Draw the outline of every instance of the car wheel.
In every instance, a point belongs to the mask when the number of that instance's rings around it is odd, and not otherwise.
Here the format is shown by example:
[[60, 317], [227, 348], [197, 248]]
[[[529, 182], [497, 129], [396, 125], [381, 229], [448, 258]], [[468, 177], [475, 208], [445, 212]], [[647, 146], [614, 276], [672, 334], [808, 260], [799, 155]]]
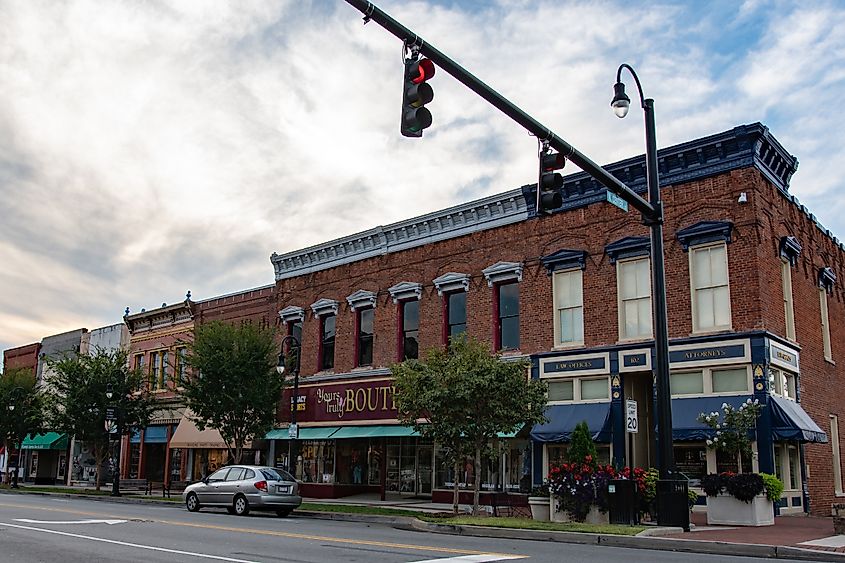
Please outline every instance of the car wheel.
[[292, 511], [292, 509], [288, 508], [282, 508], [284, 509], [280, 509], [276, 510], [276, 512], [277, 516], [281, 517], [285, 517], [289, 516]]
[[249, 503], [245, 496], [241, 495], [235, 497], [233, 504], [234, 513], [239, 516], [246, 516], [249, 512]]
[[186, 507], [189, 512], [197, 512], [200, 508], [200, 504], [197, 495], [194, 493], [189, 493], [186, 498]]

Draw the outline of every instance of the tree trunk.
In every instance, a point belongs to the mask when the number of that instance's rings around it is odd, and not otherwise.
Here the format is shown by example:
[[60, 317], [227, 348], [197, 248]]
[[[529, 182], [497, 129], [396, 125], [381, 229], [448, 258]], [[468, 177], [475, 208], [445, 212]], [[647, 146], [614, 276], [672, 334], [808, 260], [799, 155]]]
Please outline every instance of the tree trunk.
[[461, 459], [456, 456], [454, 463], [453, 493], [453, 512], [456, 516], [459, 512], [459, 501], [460, 481], [460, 477]]
[[479, 503], [479, 495], [481, 479], [481, 455], [482, 449], [480, 445], [476, 443], [475, 452], [474, 483], [473, 494], [473, 516], [480, 516]]

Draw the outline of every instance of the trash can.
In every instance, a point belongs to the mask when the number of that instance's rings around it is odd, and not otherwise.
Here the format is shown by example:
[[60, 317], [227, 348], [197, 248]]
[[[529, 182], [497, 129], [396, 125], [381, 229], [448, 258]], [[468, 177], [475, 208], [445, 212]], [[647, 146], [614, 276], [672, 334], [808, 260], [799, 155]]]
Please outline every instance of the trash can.
[[688, 495], [688, 480], [659, 479], [657, 483], [656, 491], [657, 497], [658, 525], [663, 526], [681, 527], [688, 532], [690, 528], [690, 513]]
[[609, 512], [609, 521], [611, 524], [634, 525], [639, 523], [638, 499], [635, 480], [619, 479], [615, 479], [610, 481], [608, 488]]

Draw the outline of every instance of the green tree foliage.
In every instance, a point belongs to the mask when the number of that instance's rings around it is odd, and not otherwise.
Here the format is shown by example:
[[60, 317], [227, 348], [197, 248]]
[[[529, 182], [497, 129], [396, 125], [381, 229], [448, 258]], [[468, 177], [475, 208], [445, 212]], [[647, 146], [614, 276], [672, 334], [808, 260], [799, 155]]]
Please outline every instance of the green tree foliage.
[[248, 323], [234, 325], [217, 321], [196, 326], [193, 342], [188, 343], [187, 364], [193, 368], [194, 376], [184, 383], [181, 393], [187, 405], [193, 413], [195, 422], [200, 430], [210, 428], [218, 430], [228, 446], [230, 456], [236, 463], [240, 463], [245, 443], [265, 435], [274, 425], [277, 405], [284, 385], [284, 378], [276, 372], [276, 356], [278, 351], [274, 338], [274, 331], [260, 328]]
[[[88, 444], [93, 450], [98, 469], [96, 485], [99, 490], [102, 479], [99, 471], [108, 455], [111, 438], [117, 439], [106, 430], [106, 411], [108, 407], [114, 407], [119, 418], [120, 435], [128, 435], [148, 426], [156, 402], [146, 388], [144, 375], [140, 371], [129, 368], [128, 352], [124, 350], [105, 350], [97, 349], [90, 355], [74, 355], [50, 362], [51, 372], [46, 381], [47, 397], [49, 407], [48, 420], [52, 429], [67, 433]], [[111, 400], [106, 395], [110, 385], [112, 392]]]
[[[36, 385], [35, 377], [29, 368], [10, 368], [0, 375], [0, 440], [5, 446], [8, 452], [14, 449], [18, 449], [21, 443], [27, 435], [36, 433], [41, 430], [44, 417], [43, 396]], [[10, 408], [13, 404], [14, 410]]]
[[547, 388], [545, 382], [530, 379], [527, 375], [528, 364], [524, 361], [504, 361], [484, 344], [463, 335], [452, 341], [448, 349], [435, 348], [428, 351], [423, 361], [409, 360], [392, 367], [396, 388], [396, 399], [400, 420], [407, 424], [412, 424], [421, 435], [439, 443], [456, 468], [456, 485], [459, 480], [456, 461], [467, 452], [473, 452], [475, 459], [473, 512], [478, 513], [482, 457], [491, 441], [499, 434], [517, 431], [525, 425], [543, 422], [546, 404]]
[[572, 463], [577, 463], [581, 464], [586, 463], [594, 467], [597, 462], [597, 451], [586, 421], [579, 422], [573, 431], [567, 454], [568, 461]]

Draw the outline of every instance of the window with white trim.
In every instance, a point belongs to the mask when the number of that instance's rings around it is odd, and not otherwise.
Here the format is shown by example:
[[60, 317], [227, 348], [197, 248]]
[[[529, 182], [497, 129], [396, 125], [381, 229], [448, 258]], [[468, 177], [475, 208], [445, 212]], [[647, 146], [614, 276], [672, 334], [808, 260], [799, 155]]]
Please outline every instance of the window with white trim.
[[651, 338], [652, 334], [652, 318], [650, 264], [649, 258], [641, 258], [631, 260], [617, 261], [617, 272], [619, 323], [619, 340]]
[[556, 345], [569, 345], [580, 344], [584, 343], [583, 324], [583, 287], [582, 272], [579, 268], [567, 271], [555, 272], [553, 276], [555, 319], [555, 337]]
[[795, 374], [776, 369], [770, 368], [769, 378], [770, 384], [770, 390], [772, 394], [792, 400], [797, 400], [797, 382]]
[[832, 448], [833, 474], [834, 488], [836, 494], [843, 494], [842, 476], [842, 472], [840, 452], [838, 419], [838, 415], [830, 415], [830, 441]]
[[548, 386], [548, 400], [550, 403], [606, 400], [610, 397], [610, 379], [606, 376], [598, 377], [575, 377], [563, 379], [556, 379], [547, 380]]
[[681, 371], [674, 371], [670, 373], [670, 388], [672, 396], [695, 395], [705, 395], [714, 394], [721, 395], [746, 394], [750, 392], [751, 386], [751, 371], [746, 367], [737, 367], [735, 368], [705, 368], [697, 370]]
[[821, 328], [823, 343], [824, 356], [826, 360], [833, 361], [830, 335], [827, 290], [822, 286], [819, 290], [820, 306]]
[[731, 313], [726, 244], [720, 244], [694, 248], [690, 252], [690, 260], [693, 324], [693, 332], [706, 332], [731, 329]]
[[787, 340], [796, 341], [795, 325], [795, 321], [792, 286], [791, 269], [791, 261], [783, 259], [781, 264], [783, 296], [785, 319], [785, 328]]

